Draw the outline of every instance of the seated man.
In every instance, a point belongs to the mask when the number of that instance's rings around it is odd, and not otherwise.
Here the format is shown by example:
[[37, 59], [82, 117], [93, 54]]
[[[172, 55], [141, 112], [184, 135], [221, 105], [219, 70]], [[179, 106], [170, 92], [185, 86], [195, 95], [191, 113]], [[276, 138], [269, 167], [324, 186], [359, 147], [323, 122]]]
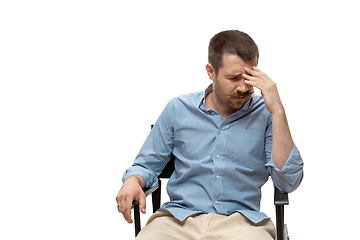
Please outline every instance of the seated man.
[[[250, 36], [242, 32], [233, 30], [218, 33], [209, 42], [209, 62], [205, 67], [212, 84], [204, 91], [173, 98], [167, 105], [158, 119], [131, 167], [123, 175], [123, 185], [116, 198], [119, 212], [123, 214], [125, 220], [131, 223], [131, 209], [133, 200], [139, 201], [141, 210], [144, 214], [146, 202], [142, 188], [156, 186], [158, 176], [173, 154], [175, 158], [175, 170], [168, 182], [167, 189], [170, 199], [149, 220], [146, 226], [140, 233], [136, 239], [218, 239], [274, 239], [276, 235], [274, 225], [266, 215], [260, 212], [261, 187], [268, 181], [269, 172], [275, 185], [284, 192], [292, 192], [298, 187], [303, 177], [303, 161], [292, 139], [284, 109], [276, 85], [267, 75], [257, 68], [259, 54], [258, 47]], [[254, 95], [253, 87], [260, 89], [262, 96]]]

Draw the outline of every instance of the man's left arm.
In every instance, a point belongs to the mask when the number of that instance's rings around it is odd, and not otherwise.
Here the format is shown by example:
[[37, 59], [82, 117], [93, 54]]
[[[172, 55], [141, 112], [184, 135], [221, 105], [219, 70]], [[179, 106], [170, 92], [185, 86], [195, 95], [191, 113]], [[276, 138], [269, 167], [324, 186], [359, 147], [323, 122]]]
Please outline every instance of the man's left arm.
[[[290, 131], [284, 108], [282, 103], [275, 83], [264, 73], [254, 66], [252, 69], [246, 69], [246, 74], [243, 75], [246, 80], [245, 82], [248, 84], [258, 88], [261, 92], [266, 107], [271, 114], [271, 151], [271, 161], [274, 165], [276, 173], [272, 175], [275, 184], [283, 190], [289, 192], [295, 190], [300, 183], [302, 179], [303, 174], [302, 170], [303, 162], [299, 153], [293, 141]], [[272, 166], [271, 162], [266, 166]]]
[[253, 66], [253, 69], [246, 69], [246, 74], [244, 74], [244, 78], [247, 79], [245, 82], [250, 85], [257, 87], [261, 92], [264, 99], [265, 105], [268, 110], [272, 116], [272, 152], [273, 160], [277, 168], [281, 170], [289, 157], [291, 152], [293, 148], [293, 140], [290, 131], [284, 108], [279, 96], [278, 91], [276, 85], [266, 74], [262, 72], [257, 68]]

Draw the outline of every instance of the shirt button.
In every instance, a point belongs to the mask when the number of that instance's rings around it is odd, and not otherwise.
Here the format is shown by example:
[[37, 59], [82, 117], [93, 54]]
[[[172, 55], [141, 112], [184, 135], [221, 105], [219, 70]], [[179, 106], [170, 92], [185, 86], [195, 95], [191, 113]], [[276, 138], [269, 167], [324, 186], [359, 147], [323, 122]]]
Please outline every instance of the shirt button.
[[223, 130], [221, 130], [220, 133], [221, 135], [223, 132]]
[[219, 175], [217, 175], [216, 178], [219, 179]]
[[215, 203], [218, 204], [218, 202], [219, 201], [215, 200]]
[[217, 155], [215, 156], [218, 158], [221, 156]]

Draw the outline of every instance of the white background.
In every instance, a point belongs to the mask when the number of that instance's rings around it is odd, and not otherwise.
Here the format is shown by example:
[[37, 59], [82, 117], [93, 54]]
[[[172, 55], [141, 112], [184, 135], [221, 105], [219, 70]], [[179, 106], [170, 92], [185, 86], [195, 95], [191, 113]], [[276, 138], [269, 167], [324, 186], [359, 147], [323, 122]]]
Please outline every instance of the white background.
[[[305, 178], [299, 189], [290, 195], [290, 204], [285, 210], [291, 239], [353, 239], [358, 236], [359, 194], [359, 103], [358, 96], [359, 77], [358, 62], [360, 51], [358, 2], [352, 1], [227, 1], [110, 1], [103, 0], [20, 1], [13, 0], [0, 2], [0, 161], [0, 238], [5, 240], [30, 238], [45, 239], [132, 239], [134, 229], [117, 213], [115, 197], [122, 184], [121, 178], [125, 170], [131, 165], [149, 130], [168, 101], [173, 97], [185, 93], [204, 90], [210, 82], [205, 72], [208, 42], [213, 35], [222, 30], [237, 29], [247, 32], [258, 44], [260, 51], [259, 68], [270, 76], [277, 84], [288, 118], [293, 137], [305, 161]], [[263, 211], [274, 217], [271, 182], [264, 187]]]

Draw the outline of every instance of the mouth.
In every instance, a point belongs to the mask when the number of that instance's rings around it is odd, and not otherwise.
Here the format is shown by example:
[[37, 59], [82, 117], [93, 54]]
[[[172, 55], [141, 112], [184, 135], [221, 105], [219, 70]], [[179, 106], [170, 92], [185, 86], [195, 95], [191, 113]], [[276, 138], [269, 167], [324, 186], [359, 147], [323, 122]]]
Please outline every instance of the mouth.
[[235, 95], [234, 98], [238, 100], [243, 100], [249, 98], [253, 92], [247, 92], [241, 95]]
[[246, 96], [238, 96], [234, 97], [235, 99], [242, 100], [246, 98]]
[[242, 100], [246, 99], [251, 95], [247, 94], [244, 94], [246, 95], [241, 95], [235, 96], [233, 97], [237, 100]]

